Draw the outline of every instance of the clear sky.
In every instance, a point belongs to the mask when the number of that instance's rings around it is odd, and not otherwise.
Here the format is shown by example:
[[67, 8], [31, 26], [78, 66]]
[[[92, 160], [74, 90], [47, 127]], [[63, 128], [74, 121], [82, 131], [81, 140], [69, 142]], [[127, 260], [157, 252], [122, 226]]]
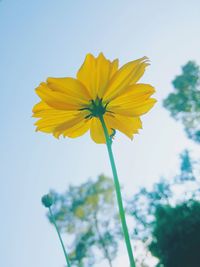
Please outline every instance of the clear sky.
[[[139, 186], [149, 185], [163, 175], [169, 176], [175, 174], [178, 164], [178, 155], [186, 146], [195, 151], [195, 147], [185, 136], [181, 125], [170, 118], [169, 114], [162, 106], [162, 100], [172, 90], [171, 81], [175, 75], [180, 73], [180, 66], [192, 59], [200, 63], [200, 0], [182, 1], [143, 0], [139, 1], [129, 0], [56, 0], [36, 0], [32, 1], [22, 0], [0, 0], [0, 75], [1, 103], [0, 107], [1, 115], [1, 185], [0, 189], [1, 219], [0, 266], [9, 267], [55, 267], [64, 265], [64, 258], [54, 230], [45, 217], [45, 210], [40, 203], [41, 196], [52, 188], [60, 192], [64, 191], [70, 183], [78, 184], [96, 176], [101, 173], [112, 176], [105, 145], [95, 145], [87, 134], [79, 139], [62, 139], [58, 140], [49, 135], [35, 132], [33, 124], [34, 120], [31, 116], [32, 106], [39, 100], [33, 91], [35, 87], [49, 76], [57, 77], [68, 76], [74, 76], [77, 70], [84, 59], [86, 53], [90, 52], [96, 55], [101, 51], [110, 59], [119, 58], [122, 65], [126, 62], [146, 55], [150, 58], [151, 64], [142, 80], [156, 86], [158, 103], [152, 111], [143, 117], [143, 129], [132, 142], [122, 135], [118, 134], [114, 144], [114, 151], [118, 168], [120, 180], [124, 187], [124, 191], [131, 196]], [[128, 266], [126, 255], [119, 258], [115, 266]]]

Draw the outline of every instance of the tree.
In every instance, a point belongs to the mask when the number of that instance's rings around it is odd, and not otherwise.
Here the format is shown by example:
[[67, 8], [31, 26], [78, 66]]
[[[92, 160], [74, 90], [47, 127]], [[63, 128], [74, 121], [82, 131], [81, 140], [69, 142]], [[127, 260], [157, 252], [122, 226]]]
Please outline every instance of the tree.
[[[159, 182], [154, 183], [151, 189], [148, 189], [144, 187], [129, 200], [127, 204], [127, 211], [129, 215], [133, 218], [134, 224], [133, 238], [143, 243], [144, 249], [142, 250], [148, 249], [149, 245], [151, 244], [154, 237], [153, 233], [155, 228], [155, 224], [157, 224], [157, 215], [160, 208], [165, 207], [175, 207], [184, 203], [190, 203], [191, 199], [192, 199], [198, 203], [200, 199], [200, 194], [198, 178], [199, 173], [195, 171], [196, 169], [195, 161], [191, 159], [189, 151], [185, 150], [180, 156], [180, 170], [177, 175], [174, 176], [173, 179], [168, 180], [161, 178]], [[146, 264], [146, 256], [143, 252], [143, 255], [140, 255], [140, 260], [143, 259]], [[159, 257], [159, 255], [155, 253], [152, 255]], [[162, 230], [164, 231], [163, 235], [166, 234], [166, 230]], [[180, 267], [185, 267], [184, 265], [180, 265]], [[176, 216], [175, 212], [173, 216]], [[188, 231], [187, 227], [185, 230]], [[160, 243], [156, 244], [159, 246]]]
[[200, 255], [199, 251], [200, 245], [200, 202], [191, 200], [181, 204], [174, 207], [170, 206], [158, 206], [155, 213], [155, 220], [153, 232], [153, 240], [149, 246], [151, 253], [159, 259], [158, 267], [198, 267], [200, 263]]
[[167, 98], [163, 102], [165, 108], [169, 110], [173, 118], [182, 122], [188, 137], [198, 143], [200, 143], [200, 69], [198, 65], [193, 61], [189, 61], [187, 64], [182, 67], [182, 74], [176, 77], [172, 83], [174, 87], [174, 92], [169, 94]]
[[94, 266], [94, 263], [102, 259], [106, 259], [110, 267], [112, 267], [112, 262], [116, 255], [118, 250], [118, 242], [121, 235], [119, 224], [119, 217], [115, 207], [115, 203], [114, 186], [112, 181], [113, 180], [102, 175], [100, 175], [96, 181], [89, 181], [79, 186], [70, 186], [66, 193], [62, 194], [59, 194], [53, 191], [51, 193], [55, 203], [52, 209], [58, 226], [63, 233], [67, 233], [68, 239], [69, 240], [68, 244], [70, 252], [69, 254], [72, 265], [81, 267], [86, 266]]

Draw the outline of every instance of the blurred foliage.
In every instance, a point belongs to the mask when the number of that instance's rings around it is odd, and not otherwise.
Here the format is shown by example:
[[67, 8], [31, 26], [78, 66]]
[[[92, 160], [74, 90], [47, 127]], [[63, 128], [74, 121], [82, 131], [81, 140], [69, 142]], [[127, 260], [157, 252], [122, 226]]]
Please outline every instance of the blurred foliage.
[[139, 192], [134, 195], [131, 200], [128, 201], [127, 206], [127, 212], [133, 217], [135, 226], [134, 229], [133, 238], [136, 239], [141, 240], [145, 243], [151, 237], [152, 225], [155, 219], [154, 215], [157, 207], [159, 205], [163, 205], [168, 203], [168, 200], [172, 193], [171, 191], [170, 184], [165, 180], [163, 179], [157, 183], [154, 184], [152, 190], [149, 190], [145, 188], [144, 187], [139, 190]]
[[[180, 170], [178, 174], [170, 180], [161, 178], [159, 182], [153, 184], [152, 188], [148, 189], [144, 187], [139, 190], [127, 204], [127, 211], [132, 217], [135, 225], [134, 229], [133, 238], [143, 242], [143, 243], [159, 261], [157, 266], [162, 267], [196, 267], [200, 266], [200, 255], [197, 251], [200, 246], [200, 189], [199, 179], [200, 174], [195, 161], [191, 159], [189, 151], [185, 150], [180, 156]], [[182, 122], [188, 137], [199, 144], [200, 142], [200, 68], [195, 62], [189, 61], [186, 65], [182, 67], [182, 73], [173, 80], [174, 91], [170, 93], [163, 103], [165, 108], [169, 110], [173, 118]], [[142, 255], [145, 263], [146, 255]]]
[[[163, 238], [167, 239], [168, 231], [169, 230], [167, 225], [169, 222], [169, 229], [171, 224], [170, 217], [165, 217], [165, 228], [161, 228], [161, 220], [159, 212], [168, 208], [173, 211], [176, 210], [177, 214], [173, 212], [174, 220], [181, 220], [182, 215], [180, 207], [189, 207], [192, 200], [198, 205], [200, 198], [200, 188], [198, 180], [199, 175], [196, 162], [192, 160], [189, 151], [185, 150], [180, 156], [180, 169], [179, 174], [168, 181], [162, 177], [159, 182], [153, 184], [152, 189], [142, 188], [135, 194], [131, 200], [127, 202], [127, 213], [132, 216], [134, 222], [134, 226], [133, 238], [143, 242], [147, 249], [150, 246], [151, 253], [161, 260], [160, 267], [163, 260], [158, 252], [160, 248], [159, 247], [161, 243], [157, 241], [158, 236], [157, 228], [161, 231], [160, 235], [163, 234]], [[186, 227], [192, 222], [188, 221], [188, 225], [186, 221], [182, 228], [184, 236], [184, 231], [191, 231]], [[185, 265], [175, 265], [162, 265], [165, 267], [185, 267]], [[174, 245], [179, 250], [179, 243], [174, 241]], [[155, 249], [155, 241], [157, 246], [154, 252], [153, 246]], [[200, 231], [195, 233], [200, 236]], [[193, 212], [188, 208], [189, 212]], [[145, 254], [143, 258], [147, 258]], [[178, 212], [180, 209], [180, 215]]]
[[200, 143], [200, 70], [198, 65], [194, 61], [190, 61], [182, 67], [182, 74], [176, 77], [172, 83], [174, 87], [174, 92], [169, 94], [167, 98], [164, 101], [164, 107], [170, 111], [172, 117], [182, 122], [188, 137], [198, 143]]
[[59, 228], [62, 232], [67, 233], [69, 255], [72, 265], [82, 267], [87, 266], [93, 266], [97, 262], [106, 259], [110, 267], [112, 266], [112, 262], [116, 255], [118, 250], [118, 242], [121, 237], [119, 218], [118, 212], [116, 211], [114, 187], [112, 179], [104, 176], [100, 175], [96, 181], [89, 180], [89, 181], [78, 186], [70, 186], [66, 193], [62, 194], [59, 194], [53, 191], [51, 193], [54, 199], [55, 204], [52, 206], [52, 210]]
[[174, 207], [168, 205], [164, 206], [158, 206], [156, 210], [155, 217], [155, 223], [153, 231], [153, 240], [149, 246], [151, 253], [159, 259], [158, 267], [198, 267], [200, 264], [200, 255], [199, 251], [200, 245], [200, 202], [192, 200], [182, 204]]
[[178, 178], [177, 180], [181, 182], [182, 181], [192, 181], [196, 179], [193, 172], [193, 165], [194, 163], [191, 158], [188, 150], [185, 150], [181, 155], [181, 163], [180, 167], [181, 173], [177, 178]]

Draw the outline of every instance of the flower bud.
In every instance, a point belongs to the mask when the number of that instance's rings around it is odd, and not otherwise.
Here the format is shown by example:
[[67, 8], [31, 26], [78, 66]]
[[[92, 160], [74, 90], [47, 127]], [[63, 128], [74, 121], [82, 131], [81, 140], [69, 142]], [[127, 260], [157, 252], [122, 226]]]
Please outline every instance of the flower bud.
[[43, 196], [41, 200], [42, 204], [47, 208], [50, 208], [51, 207], [53, 203], [53, 199], [51, 195], [49, 194], [47, 194]]

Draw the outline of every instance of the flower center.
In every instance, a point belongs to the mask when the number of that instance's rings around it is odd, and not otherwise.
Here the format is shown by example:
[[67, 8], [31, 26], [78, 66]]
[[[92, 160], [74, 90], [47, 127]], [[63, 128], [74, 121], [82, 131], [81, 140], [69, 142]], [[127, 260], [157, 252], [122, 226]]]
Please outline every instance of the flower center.
[[105, 115], [107, 105], [108, 103], [107, 104], [103, 104], [102, 99], [96, 98], [96, 100], [90, 100], [90, 104], [86, 107], [80, 109], [80, 110], [84, 110], [89, 112], [89, 113], [85, 118], [99, 117], [103, 115], [104, 113]]
[[102, 100], [103, 99], [98, 99], [98, 98], [95, 100], [91, 100], [90, 111], [91, 109], [91, 115], [95, 117], [98, 117], [102, 115], [106, 112], [106, 106], [103, 105]]

